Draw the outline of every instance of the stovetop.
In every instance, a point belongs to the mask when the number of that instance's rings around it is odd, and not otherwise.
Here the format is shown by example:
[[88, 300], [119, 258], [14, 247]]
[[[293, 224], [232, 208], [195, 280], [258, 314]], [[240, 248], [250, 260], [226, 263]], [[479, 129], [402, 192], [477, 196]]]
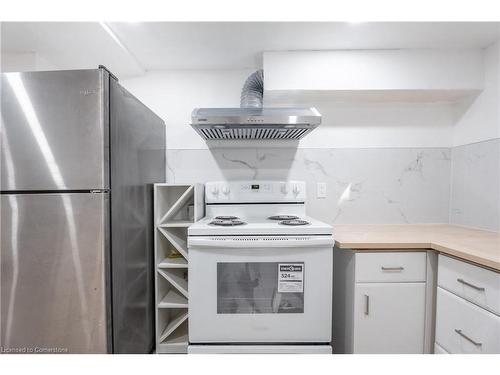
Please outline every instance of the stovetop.
[[305, 183], [300, 181], [218, 181], [205, 183], [206, 217], [190, 226], [188, 230], [188, 236], [271, 235], [332, 235], [332, 229], [330, 225], [306, 216], [305, 197], [306, 199]]
[[[226, 225], [216, 225], [214, 222], [218, 223], [224, 220], [216, 219], [213, 217], [206, 217], [190, 226], [188, 232], [189, 235], [199, 236], [204, 235], [218, 236], [229, 235], [298, 235], [302, 234], [307, 235], [311, 235], [315, 234], [322, 235], [332, 234], [332, 227], [328, 224], [322, 222], [307, 216], [302, 216], [298, 219], [288, 220], [272, 220], [266, 217], [241, 217], [232, 220], [238, 222], [235, 226], [230, 224], [231, 220], [226, 220]], [[301, 225], [294, 225], [292, 225], [297, 223]]]

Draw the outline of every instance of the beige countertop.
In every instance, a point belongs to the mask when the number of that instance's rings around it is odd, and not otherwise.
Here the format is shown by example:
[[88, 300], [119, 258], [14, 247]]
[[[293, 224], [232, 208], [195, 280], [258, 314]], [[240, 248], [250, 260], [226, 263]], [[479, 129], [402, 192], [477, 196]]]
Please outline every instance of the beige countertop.
[[359, 250], [433, 249], [442, 253], [447, 254], [500, 271], [500, 234], [497, 232], [481, 230], [467, 227], [445, 224], [420, 224], [416, 225], [406, 224], [399, 225], [334, 225], [334, 237], [338, 247]]

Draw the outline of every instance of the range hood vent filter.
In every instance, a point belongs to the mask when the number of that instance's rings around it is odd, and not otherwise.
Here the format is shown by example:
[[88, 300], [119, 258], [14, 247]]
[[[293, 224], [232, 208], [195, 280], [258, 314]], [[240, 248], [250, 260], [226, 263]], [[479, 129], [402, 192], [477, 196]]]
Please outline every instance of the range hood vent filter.
[[208, 140], [233, 139], [233, 140], [256, 139], [299, 139], [309, 131], [308, 129], [284, 129], [262, 128], [238, 128], [240, 129], [232, 128], [225, 129], [209, 128], [200, 129], [202, 137]]

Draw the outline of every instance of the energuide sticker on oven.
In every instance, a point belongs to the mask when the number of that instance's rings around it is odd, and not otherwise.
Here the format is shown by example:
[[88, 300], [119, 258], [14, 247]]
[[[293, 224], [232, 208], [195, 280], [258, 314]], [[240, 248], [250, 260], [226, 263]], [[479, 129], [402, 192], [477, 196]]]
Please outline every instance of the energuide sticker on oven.
[[304, 271], [304, 263], [278, 263], [278, 293], [303, 293]]

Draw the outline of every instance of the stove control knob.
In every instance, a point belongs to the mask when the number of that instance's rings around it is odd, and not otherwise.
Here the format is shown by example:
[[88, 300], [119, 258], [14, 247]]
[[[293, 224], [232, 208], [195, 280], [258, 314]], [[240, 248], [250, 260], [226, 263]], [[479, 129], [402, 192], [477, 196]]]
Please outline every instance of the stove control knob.
[[218, 187], [216, 186], [212, 186], [211, 191], [212, 194], [214, 195], [218, 195], [219, 191]]
[[228, 195], [230, 192], [230, 190], [228, 186], [223, 186], [222, 191], [222, 192], [224, 195]]
[[300, 193], [300, 189], [298, 185], [296, 184], [294, 184], [293, 188], [293, 192], [296, 196], [297, 195]]
[[281, 191], [283, 194], [287, 194], [288, 192], [288, 187], [286, 183], [285, 183], [281, 185]]

